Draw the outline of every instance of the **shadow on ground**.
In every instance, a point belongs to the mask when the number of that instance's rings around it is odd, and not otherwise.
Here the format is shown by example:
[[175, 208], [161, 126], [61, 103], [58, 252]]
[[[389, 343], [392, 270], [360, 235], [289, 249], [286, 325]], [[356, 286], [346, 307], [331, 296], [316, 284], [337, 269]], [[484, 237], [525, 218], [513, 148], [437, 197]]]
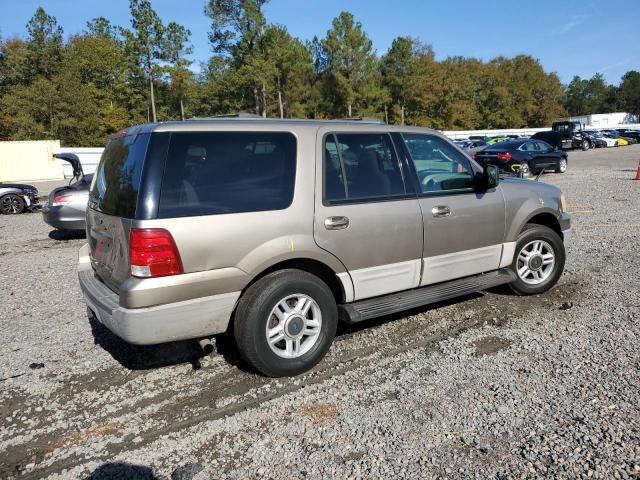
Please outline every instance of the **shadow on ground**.
[[65, 231], [57, 230], [53, 230], [49, 232], [48, 237], [53, 240], [60, 241], [65, 241], [86, 238], [86, 232], [83, 230], [75, 230]]
[[105, 463], [99, 467], [87, 477], [85, 477], [85, 480], [111, 480], [116, 479], [129, 480], [160, 480], [149, 467], [118, 462], [111, 463]]
[[[102, 465], [89, 475], [85, 480], [147, 480], [160, 480], [160, 477], [156, 476], [151, 468], [146, 466], [129, 464], [122, 462], [110, 462]], [[203, 471], [202, 465], [195, 463], [190, 463], [175, 469], [171, 475], [171, 480], [191, 480], [199, 473]]]
[[129, 344], [115, 335], [97, 321], [93, 315], [89, 314], [90, 324], [95, 343], [111, 354], [113, 358], [126, 368], [132, 370], [138, 370], [153, 369], [186, 363], [190, 363], [195, 371], [201, 368], [200, 360], [204, 355], [196, 340], [191, 340], [144, 346]]

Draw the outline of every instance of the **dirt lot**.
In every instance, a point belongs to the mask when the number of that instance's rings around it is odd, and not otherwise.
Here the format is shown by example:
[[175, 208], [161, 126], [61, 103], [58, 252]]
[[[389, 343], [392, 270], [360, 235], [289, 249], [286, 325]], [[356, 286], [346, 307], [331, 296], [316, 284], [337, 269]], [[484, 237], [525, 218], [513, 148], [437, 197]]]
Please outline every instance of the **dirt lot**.
[[0, 217], [0, 460], [0, 478], [417, 478], [536, 478], [638, 478], [640, 471], [640, 184], [632, 180], [640, 155], [640, 146], [570, 153], [568, 173], [544, 175], [543, 180], [561, 186], [569, 198], [574, 224], [566, 271], [558, 286], [544, 296], [521, 298], [500, 291], [469, 297], [343, 330], [326, 359], [313, 372], [294, 379], [264, 379], [245, 370], [225, 338], [218, 338], [216, 355], [202, 359], [192, 342], [140, 349], [125, 345], [102, 327], [88, 322], [76, 278], [75, 261], [83, 240], [52, 233], [37, 214]]

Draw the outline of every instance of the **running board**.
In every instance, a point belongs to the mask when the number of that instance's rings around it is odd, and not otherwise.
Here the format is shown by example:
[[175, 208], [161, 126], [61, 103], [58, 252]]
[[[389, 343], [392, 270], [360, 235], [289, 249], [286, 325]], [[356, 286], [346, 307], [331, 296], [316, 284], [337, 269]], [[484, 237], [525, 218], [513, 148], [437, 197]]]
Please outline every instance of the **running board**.
[[342, 320], [349, 324], [357, 323], [369, 319], [383, 316], [473, 293], [511, 282], [516, 279], [515, 274], [508, 268], [492, 272], [458, 279], [374, 298], [362, 300], [339, 306], [339, 315]]

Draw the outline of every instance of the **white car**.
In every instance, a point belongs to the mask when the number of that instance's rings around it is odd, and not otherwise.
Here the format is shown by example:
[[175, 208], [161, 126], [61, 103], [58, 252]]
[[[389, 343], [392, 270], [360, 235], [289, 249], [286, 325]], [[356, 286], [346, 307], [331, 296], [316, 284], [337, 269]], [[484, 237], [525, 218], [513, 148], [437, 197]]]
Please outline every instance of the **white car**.
[[606, 147], [614, 147], [618, 146], [618, 141], [614, 138], [612, 138], [603, 134], [603, 132], [597, 131], [588, 131], [585, 133], [589, 133], [598, 139], [598, 140], [606, 142]]

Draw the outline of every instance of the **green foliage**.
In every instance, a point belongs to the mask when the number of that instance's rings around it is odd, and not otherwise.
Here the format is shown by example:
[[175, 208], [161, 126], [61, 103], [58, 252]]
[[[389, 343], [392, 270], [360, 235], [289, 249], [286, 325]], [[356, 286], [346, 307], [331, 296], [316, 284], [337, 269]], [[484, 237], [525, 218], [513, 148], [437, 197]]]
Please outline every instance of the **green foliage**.
[[605, 113], [615, 110], [616, 106], [616, 87], [607, 84], [602, 74], [596, 73], [591, 79], [582, 79], [576, 75], [567, 87], [565, 105], [570, 115], [577, 115]]
[[204, 12], [212, 21], [212, 28], [208, 36], [214, 52], [218, 55], [225, 57], [234, 56], [237, 60], [252, 52], [266, 25], [266, 21], [261, 9], [268, 0], [208, 0]]
[[27, 50], [28, 60], [27, 66], [31, 79], [41, 75], [49, 80], [59, 67], [62, 54], [62, 40], [63, 30], [57, 23], [55, 17], [49, 16], [42, 7], [38, 7], [35, 14], [26, 25], [28, 36]]
[[622, 77], [622, 81], [620, 85], [619, 92], [622, 108], [627, 112], [635, 116], [635, 121], [640, 122], [640, 72], [636, 71], [629, 71]]
[[84, 32], [63, 39], [63, 31], [55, 19], [39, 7], [27, 25], [25, 38], [0, 39], [0, 140], [60, 138], [64, 145], [103, 145], [107, 136], [127, 126], [152, 120], [166, 120], [250, 111], [263, 116], [294, 118], [332, 118], [373, 116], [393, 122], [444, 129], [510, 128], [546, 126], [561, 116], [624, 110], [640, 117], [640, 73], [634, 70], [625, 74], [619, 87], [608, 85], [600, 73], [587, 80], [576, 76], [568, 86], [562, 86], [556, 74], [545, 72], [539, 61], [525, 54], [511, 58], [499, 57], [487, 62], [472, 58], [452, 57], [438, 61], [432, 48], [411, 37], [397, 37], [387, 52], [378, 57], [362, 25], [348, 12], [340, 12], [323, 38], [315, 38], [305, 43], [294, 37], [282, 26], [268, 23], [262, 10], [268, 0], [205, 0], [204, 14], [212, 20], [209, 38], [214, 55], [194, 74], [189, 29], [175, 22], [163, 23], [149, 0], [130, 0], [131, 27], [115, 26], [102, 16], [88, 21]]
[[325, 69], [321, 72], [322, 90], [325, 101], [325, 107], [329, 114], [338, 117], [348, 117], [374, 113], [381, 100], [386, 96], [381, 87], [377, 70], [377, 60], [371, 41], [363, 30], [360, 22], [356, 22], [352, 14], [348, 12], [342, 12], [332, 21], [332, 28], [327, 33], [326, 37], [321, 41], [319, 54], [322, 58], [321, 62]]

